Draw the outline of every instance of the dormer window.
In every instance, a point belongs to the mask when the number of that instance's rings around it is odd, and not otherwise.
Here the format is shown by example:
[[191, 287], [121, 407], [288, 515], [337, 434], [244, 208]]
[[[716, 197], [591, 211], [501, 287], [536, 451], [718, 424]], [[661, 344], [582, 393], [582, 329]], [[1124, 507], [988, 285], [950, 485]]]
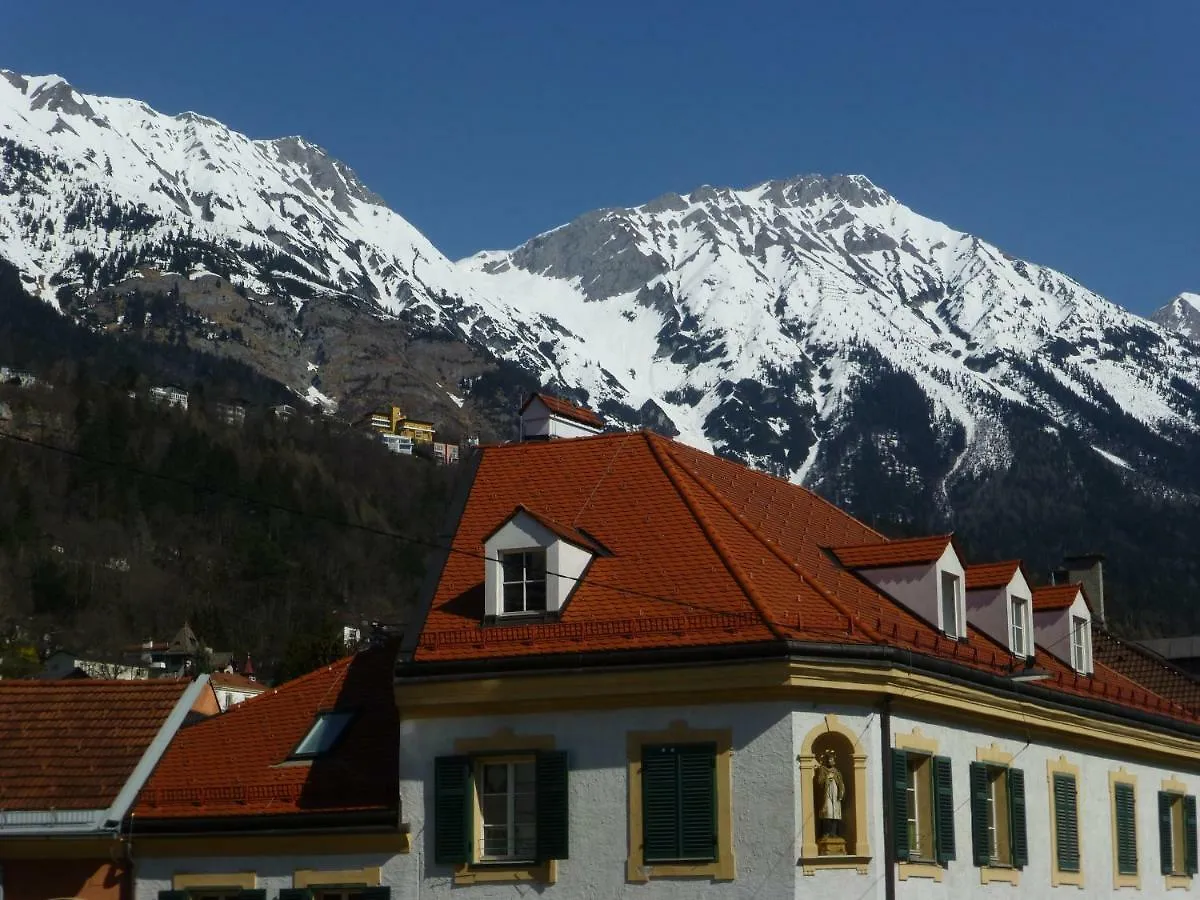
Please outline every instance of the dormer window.
[[1024, 598], [1014, 597], [1011, 603], [1011, 652], [1018, 657], [1025, 657], [1029, 656], [1027, 640], [1027, 605]]
[[949, 637], [957, 639], [964, 634], [961, 624], [962, 589], [960, 577], [955, 573], [942, 570], [940, 579], [941, 583], [941, 630]]
[[1072, 616], [1071, 633], [1071, 644], [1072, 666], [1078, 673], [1086, 673], [1091, 671], [1090, 658], [1090, 626], [1087, 618], [1079, 616]]
[[547, 607], [547, 580], [546, 551], [542, 549], [501, 552], [500, 558], [503, 580], [503, 612], [507, 614], [529, 612], [544, 612]]
[[356, 714], [351, 711], [329, 711], [319, 713], [309, 730], [290, 756], [294, 759], [314, 759], [325, 755], [333, 749], [342, 737]]
[[495, 623], [508, 618], [543, 617], [561, 612], [593, 560], [608, 553], [595, 539], [576, 528], [559, 523], [549, 517], [520, 505], [484, 541], [484, 621]]

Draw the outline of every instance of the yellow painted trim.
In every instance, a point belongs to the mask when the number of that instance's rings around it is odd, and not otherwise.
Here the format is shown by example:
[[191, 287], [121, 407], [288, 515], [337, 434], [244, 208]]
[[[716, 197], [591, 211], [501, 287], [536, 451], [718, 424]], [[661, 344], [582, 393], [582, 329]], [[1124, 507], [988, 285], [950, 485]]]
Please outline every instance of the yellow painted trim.
[[1173, 890], [1178, 889], [1190, 891], [1192, 886], [1193, 877], [1189, 875], [1173, 875], [1164, 875], [1165, 890]]
[[1173, 774], [1161, 782], [1161, 790], [1168, 793], [1186, 795], [1188, 791], [1188, 786], [1184, 783], [1179, 781]]
[[[479, 835], [476, 827], [471, 836], [471, 857], [473, 862], [456, 867], [453, 877], [454, 885], [503, 882], [507, 883], [526, 882], [553, 885], [557, 880], [557, 861], [551, 860], [541, 864], [520, 863], [516, 864], [494, 863], [479, 860]], [[533, 735], [517, 734], [511, 727], [500, 727], [492, 735], [456, 739], [454, 743], [455, 754], [481, 756], [476, 765], [486, 761], [509, 761], [529, 759], [529, 751], [554, 749], [556, 745], [554, 735]], [[482, 823], [478, 791], [472, 789], [473, 822]], [[477, 784], [478, 776], [472, 780]]]
[[[854, 793], [855, 843], [852, 856], [839, 865], [823, 865], [816, 868], [857, 868], [865, 875], [865, 866], [853, 860], [870, 858], [869, 831], [867, 824], [867, 755], [858, 738], [858, 734], [843, 723], [832, 713], [824, 717], [823, 723], [812, 728], [804, 738], [800, 754], [797, 758], [800, 768], [800, 799], [802, 815], [802, 836], [801, 862], [831, 858], [819, 856], [816, 840], [815, 800], [814, 785], [817, 760], [814, 754], [814, 744], [824, 734], [835, 733], [845, 737], [851, 745], [853, 765], [851, 785]], [[810, 863], [806, 868], [806, 874], [813, 874]]]
[[354, 834], [338, 833], [258, 836], [250, 835], [176, 837], [161, 836], [145, 837], [135, 836], [133, 840], [133, 854], [135, 858], [194, 857], [223, 857], [289, 855], [386, 854], [408, 854], [411, 850], [411, 835], [406, 830], [379, 834]]
[[293, 874], [293, 888], [306, 888], [328, 886], [379, 886], [381, 882], [381, 866], [368, 866], [355, 869], [324, 870], [312, 869], [296, 869]]
[[997, 744], [993, 743], [988, 747], [978, 747], [976, 753], [976, 761], [1001, 766], [1011, 766], [1013, 759], [1013, 754], [1003, 751]]
[[524, 883], [553, 884], [557, 882], [558, 869], [556, 860], [550, 860], [538, 865], [527, 864], [510, 865], [479, 863], [460, 866], [455, 869], [453, 879], [455, 886], [487, 883]]
[[831, 662], [814, 663], [777, 660], [712, 666], [681, 666], [668, 669], [611, 669], [583, 672], [561, 672], [431, 681], [405, 680], [396, 687], [396, 701], [404, 718], [432, 718], [682, 705], [698, 703], [735, 703], [780, 700], [803, 702], [812, 700], [875, 703], [882, 697], [892, 697], [896, 709], [968, 721], [975, 727], [1002, 726], [1032, 738], [1090, 752], [1118, 751], [1121, 757], [1153, 760], [1160, 765], [1169, 760], [1195, 764], [1195, 739], [1149, 731], [1139, 725], [1097, 720], [1082, 711], [1052, 709], [1022, 697], [1004, 697], [967, 684], [954, 683], [901, 668], [882, 669]]
[[814, 875], [819, 871], [846, 869], [854, 869], [859, 875], [867, 875], [869, 870], [870, 858], [850, 855], [845, 856], [817, 856], [809, 858], [803, 856], [798, 863], [806, 877]]
[[[645, 883], [651, 878], [672, 877], [702, 877], [717, 881], [734, 879], [736, 874], [733, 838], [733, 800], [731, 763], [733, 748], [732, 729], [692, 729], [682, 720], [671, 721], [666, 730], [653, 732], [645, 731], [627, 733], [628, 834], [629, 840], [626, 877], [628, 882]], [[644, 745], [713, 742], [716, 747], [717, 859], [711, 862], [671, 864], [645, 864], [644, 857], [642, 798], [642, 749]]]
[[[1112, 850], [1113, 889], [1130, 888], [1141, 890], [1141, 860], [1142, 842], [1137, 839], [1137, 776], [1121, 768], [1116, 771], [1109, 771], [1109, 814]], [[1131, 786], [1135, 792], [1135, 814], [1134, 818], [1135, 840], [1138, 852], [1136, 874], [1123, 874], [1119, 872], [1115, 801], [1115, 788], [1119, 783]]]
[[924, 735], [919, 727], [914, 727], [911, 732], [894, 734], [894, 748], [908, 750], [932, 755], [938, 753], [939, 742], [934, 738]]
[[903, 881], [912, 878], [929, 878], [939, 883], [943, 881], [945, 869], [941, 864], [929, 862], [897, 862], [898, 878]]
[[551, 735], [518, 735], [510, 727], [502, 727], [489, 736], [456, 739], [454, 745], [455, 753], [465, 755], [486, 753], [543, 750], [550, 750], [555, 748], [555, 737]]
[[992, 866], [979, 866], [981, 884], [998, 883], [1007, 883], [1014, 886], [1019, 886], [1021, 870], [1014, 867]]
[[175, 874], [172, 879], [172, 889], [181, 890], [212, 888], [227, 888], [243, 890], [255, 889], [257, 885], [256, 873], [252, 871], [233, 873], [183, 873]]
[[[1075, 886], [1080, 888], [1084, 887], [1084, 871], [1083, 862], [1084, 854], [1080, 810], [1081, 799], [1079, 766], [1069, 762], [1061, 755], [1058, 760], [1047, 760], [1047, 783], [1049, 803], [1049, 821], [1051, 865], [1051, 887], [1066, 886]], [[1056, 815], [1053, 788], [1053, 779], [1055, 774], [1063, 774], [1073, 776], [1076, 786], [1076, 830], [1079, 837], [1080, 866], [1078, 872], [1065, 872], [1060, 869], [1057, 856]]]

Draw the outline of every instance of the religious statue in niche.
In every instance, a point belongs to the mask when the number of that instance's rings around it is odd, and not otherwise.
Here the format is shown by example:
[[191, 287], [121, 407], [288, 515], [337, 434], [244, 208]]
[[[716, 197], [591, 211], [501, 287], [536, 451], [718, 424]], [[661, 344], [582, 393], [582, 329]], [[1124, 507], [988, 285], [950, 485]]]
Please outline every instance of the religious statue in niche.
[[844, 855], [846, 851], [846, 840], [842, 833], [843, 804], [846, 794], [845, 780], [836, 765], [836, 757], [833, 750], [828, 750], [819, 756], [821, 765], [816, 769], [814, 777], [816, 789], [814, 795], [817, 807], [819, 826], [818, 850], [821, 855]]

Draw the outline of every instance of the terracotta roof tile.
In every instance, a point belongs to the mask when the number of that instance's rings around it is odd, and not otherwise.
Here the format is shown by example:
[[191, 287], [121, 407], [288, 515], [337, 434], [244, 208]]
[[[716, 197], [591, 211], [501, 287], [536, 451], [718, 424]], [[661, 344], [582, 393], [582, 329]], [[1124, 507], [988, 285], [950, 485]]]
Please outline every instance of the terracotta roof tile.
[[[138, 820], [397, 809], [399, 730], [392, 680], [395, 647], [369, 649], [246, 700], [226, 712], [180, 731], [137, 800], [135, 815]], [[334, 710], [357, 711], [344, 736], [327, 757], [289, 765], [288, 758], [312, 726], [318, 712]]]
[[965, 566], [966, 590], [973, 590], [1006, 587], [1021, 568], [1022, 563], [1018, 560], [1006, 561]]
[[521, 408], [522, 413], [534, 399], [539, 399], [553, 414], [597, 428], [602, 428], [605, 424], [603, 419], [591, 409], [552, 395], [535, 391], [526, 401]]
[[1200, 680], [1175, 666], [1161, 656], [1133, 641], [1122, 641], [1102, 627], [1093, 624], [1093, 658], [1149, 691], [1178, 704], [1200, 717]]
[[0, 810], [97, 809], [109, 807], [191, 682], [187, 680], [117, 681], [80, 679], [64, 681], [0, 680]]
[[267, 685], [249, 678], [239, 673], [215, 672], [210, 677], [210, 681], [214, 688], [224, 687], [245, 692], [251, 690], [262, 692], [268, 689]]
[[1071, 584], [1040, 586], [1034, 588], [1032, 592], [1033, 607], [1035, 611], [1048, 611], [1069, 608], [1083, 588], [1083, 584], [1078, 583]]
[[[473, 483], [414, 650], [414, 664], [551, 654], [755, 644], [782, 640], [885, 644], [948, 659], [998, 675], [1010, 674], [1015, 661], [1005, 646], [971, 627], [966, 640], [952, 640], [856, 574], [852, 568], [936, 561], [953, 540], [949, 535], [891, 541], [804, 488], [652, 434], [637, 432], [482, 448]], [[484, 625], [482, 541], [522, 504], [563, 527], [591, 534], [611, 552], [594, 560], [557, 622]], [[1191, 714], [1102, 665], [1093, 677], [1080, 676], [1039, 648], [1036, 662], [1052, 674], [1050, 682], [1066, 693], [1097, 697], [1191, 719]], [[1002, 563], [1010, 576], [1017, 563]]]
[[855, 546], [834, 546], [831, 550], [845, 568], [862, 569], [923, 564], [934, 562], [940, 558], [953, 539], [950, 535], [872, 542]]

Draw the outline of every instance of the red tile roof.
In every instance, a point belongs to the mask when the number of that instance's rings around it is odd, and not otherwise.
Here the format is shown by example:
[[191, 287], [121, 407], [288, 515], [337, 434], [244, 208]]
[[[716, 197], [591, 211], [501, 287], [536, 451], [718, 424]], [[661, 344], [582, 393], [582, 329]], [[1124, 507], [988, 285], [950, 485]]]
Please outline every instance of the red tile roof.
[[1070, 607], [1079, 593], [1083, 591], [1083, 585], [1079, 583], [1071, 583], [1069, 584], [1043, 586], [1035, 587], [1032, 592], [1033, 607], [1035, 611], [1048, 611], [1064, 609]]
[[[224, 713], [180, 731], [138, 799], [134, 814], [136, 821], [170, 819], [345, 812], [398, 809], [399, 730], [392, 679], [395, 646], [367, 650], [251, 698]], [[342, 739], [327, 756], [304, 762], [288, 762], [291, 754], [310, 729], [318, 712], [334, 710], [357, 711]]]
[[115, 681], [82, 679], [65, 681], [0, 680], [0, 810], [98, 809], [110, 806], [191, 682], [187, 680]]
[[492, 532], [485, 536], [484, 541], [488, 540], [518, 513], [524, 513], [550, 531], [558, 536], [571, 543], [596, 553], [603, 552], [603, 548], [599, 546], [595, 540], [575, 528], [564, 525], [523, 505], [518, 505], [515, 512], [498, 525]]
[[[947, 535], [893, 542], [806, 489], [645, 431], [486, 447], [480, 450], [476, 474], [413, 652], [413, 665], [642, 649], [697, 648], [804, 641], [845, 644], [883, 644], [943, 658], [996, 675], [1008, 675], [1014, 662], [1008, 648], [972, 627], [965, 641], [952, 640], [849, 569], [848, 565], [900, 565], [935, 561], [953, 540]], [[595, 558], [557, 621], [484, 625], [483, 540], [523, 504], [558, 523], [596, 537], [611, 553]], [[1081, 676], [1040, 648], [1035, 662], [1051, 675], [1041, 686], [1188, 718], [1196, 718], [1099, 663], [1093, 677]]]
[[833, 547], [831, 550], [845, 568], [860, 569], [926, 564], [938, 561], [953, 538], [949, 535], [894, 540], [880, 540], [854, 546]]
[[1006, 587], [1021, 568], [1022, 564], [1018, 559], [1008, 561], [970, 565], [965, 567], [966, 585], [966, 590], [973, 590]]
[[1195, 715], [1200, 716], [1200, 680], [1175, 666], [1167, 660], [1142, 646], [1137, 641], [1122, 641], [1102, 627], [1093, 624], [1093, 658], [1118, 672], [1147, 690], [1183, 706]]
[[524, 411], [535, 399], [539, 400], [555, 415], [601, 429], [604, 425], [604, 420], [591, 409], [545, 393], [535, 392], [526, 401], [522, 406], [520, 412]]
[[262, 692], [268, 689], [263, 683], [255, 681], [239, 673], [215, 672], [210, 677], [210, 681], [214, 688], [219, 688], [223, 687], [244, 692], [253, 691]]

